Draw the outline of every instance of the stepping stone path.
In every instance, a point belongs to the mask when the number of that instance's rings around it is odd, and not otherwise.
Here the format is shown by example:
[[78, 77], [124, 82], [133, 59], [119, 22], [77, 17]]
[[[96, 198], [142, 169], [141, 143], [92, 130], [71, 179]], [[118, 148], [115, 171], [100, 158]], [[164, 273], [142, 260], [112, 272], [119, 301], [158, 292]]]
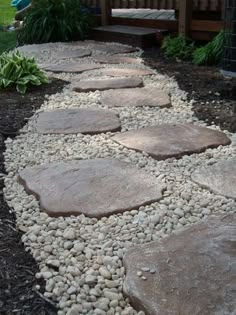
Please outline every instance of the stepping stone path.
[[116, 79], [96, 80], [82, 80], [77, 83], [74, 83], [74, 85], [73, 90], [77, 92], [87, 92], [99, 90], [101, 91], [110, 89], [131, 88], [137, 87], [141, 87], [143, 86], [143, 82], [141, 78], [118, 78], [120, 79]]
[[132, 248], [127, 252], [124, 258], [124, 262], [126, 269], [126, 276], [124, 286], [125, 293], [129, 298], [133, 306], [138, 310], [143, 310], [146, 315], [162, 314], [169, 315], [179, 314], [184, 315], [212, 315], [235, 314], [236, 309], [235, 286], [235, 269], [236, 253], [235, 249], [236, 239], [236, 217], [232, 215], [230, 216], [221, 215], [196, 224], [183, 231], [162, 240]]
[[58, 110], [50, 112], [42, 112], [36, 115], [32, 125], [38, 133], [45, 134], [73, 134], [77, 133], [92, 134], [96, 134], [111, 131], [119, 131], [121, 127], [120, 121], [118, 116], [115, 112], [108, 110], [101, 110], [79, 109], [65, 109], [63, 110]]
[[119, 56], [98, 56], [100, 57], [95, 57], [93, 58], [94, 62], [102, 63], [107, 64], [118, 64], [122, 63], [133, 64], [142, 64], [141, 59], [131, 57]]
[[150, 70], [142, 69], [131, 69], [125, 68], [127, 69], [119, 68], [105, 68], [107, 69], [102, 69], [100, 72], [102, 75], [107, 76], [117, 77], [122, 76], [142, 76], [153, 75], [156, 73]]
[[72, 63], [68, 64], [64, 64], [52, 65], [44, 66], [43, 68], [44, 70], [56, 73], [64, 72], [67, 73], [81, 73], [87, 71], [98, 69], [103, 67], [102, 65], [94, 64], [83, 64]]
[[202, 186], [209, 189], [215, 193], [218, 194], [235, 199], [236, 199], [236, 158], [231, 160], [223, 161], [210, 166], [204, 168], [200, 168], [192, 174], [192, 180]]
[[173, 157], [178, 158], [184, 155], [203, 152], [208, 148], [214, 148], [223, 145], [227, 145], [231, 143], [230, 139], [222, 132], [207, 128], [189, 124], [181, 124], [177, 125], [163, 124], [162, 125], [135, 130], [130, 131], [115, 135], [111, 138], [116, 142], [128, 148], [138, 151], [150, 154], [154, 158], [158, 160], [164, 160]]
[[155, 179], [148, 175], [142, 170], [140, 170], [125, 162], [113, 159], [96, 159], [94, 160], [84, 160], [78, 161], [58, 162], [27, 168], [21, 171], [19, 175], [19, 181], [24, 185], [27, 192], [34, 194], [39, 198], [41, 207], [44, 210], [51, 216], [66, 216], [83, 214], [90, 217], [101, 217], [129, 210], [138, 208], [143, 205], [147, 205], [162, 198], [162, 188]]
[[75, 58], [79, 58], [91, 56], [92, 52], [91, 50], [79, 49], [77, 50], [72, 50], [74, 51], [66, 50], [61, 52], [56, 55], [57, 59], [64, 59]]
[[141, 106], [164, 107], [170, 107], [171, 105], [170, 98], [168, 93], [158, 90], [154, 87], [145, 87], [143, 88], [123, 89], [111, 90], [103, 92], [101, 99], [101, 103], [106, 106], [113, 107], [120, 107]]

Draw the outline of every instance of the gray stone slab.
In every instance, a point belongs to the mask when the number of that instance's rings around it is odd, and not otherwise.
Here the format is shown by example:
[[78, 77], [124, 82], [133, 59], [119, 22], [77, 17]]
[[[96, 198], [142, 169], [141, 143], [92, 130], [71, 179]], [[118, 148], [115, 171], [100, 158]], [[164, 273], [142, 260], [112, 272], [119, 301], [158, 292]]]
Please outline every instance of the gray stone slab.
[[37, 114], [33, 120], [32, 125], [38, 133], [45, 134], [74, 134], [78, 133], [89, 134], [96, 134], [111, 131], [120, 131], [121, 127], [120, 121], [118, 116], [115, 112], [108, 110], [102, 110], [80, 109], [65, 109], [61, 110], [57, 110], [49, 112], [42, 112]]
[[94, 160], [89, 160], [58, 162], [32, 167], [28, 167], [19, 172], [19, 180], [24, 186], [27, 192], [33, 194], [38, 197], [42, 209], [52, 216], [63, 216], [84, 214], [90, 217], [101, 217], [133, 209], [137, 209], [142, 205], [147, 205], [162, 198], [162, 188], [154, 178], [130, 164], [113, 159], [96, 159]]
[[75, 50], [67, 50], [57, 53], [56, 58], [58, 59], [62, 59], [77, 58], [81, 58], [91, 56], [92, 52], [91, 50], [82, 49], [79, 49]]
[[87, 92], [99, 90], [102, 91], [112, 89], [128, 88], [141, 87], [143, 86], [143, 82], [141, 78], [120, 78], [116, 79], [96, 80], [82, 80], [78, 82], [74, 82], [73, 85], [74, 85], [73, 90], [79, 92]]
[[208, 148], [214, 148], [223, 145], [227, 145], [231, 143], [230, 139], [222, 132], [211, 129], [190, 124], [178, 124], [174, 125], [168, 124], [163, 124], [157, 126], [134, 130], [115, 135], [112, 139], [125, 147], [150, 154], [154, 158], [158, 160], [162, 160], [173, 157], [178, 158], [190, 154], [203, 152]]
[[44, 70], [56, 73], [64, 72], [69, 73], [81, 73], [83, 72], [101, 68], [104, 66], [97, 64], [83, 64], [69, 63], [71, 64], [66, 64], [50, 65], [46, 66], [43, 68]]
[[121, 107], [140, 106], [163, 107], [171, 107], [171, 102], [168, 93], [161, 91], [154, 87], [143, 87], [145, 88], [120, 89], [104, 91], [101, 98], [101, 103], [106, 106], [113, 107]]
[[121, 64], [119, 63], [126, 64], [124, 63], [131, 64], [141, 64], [141, 59], [139, 58], [130, 57], [122, 56], [118, 56], [115, 55], [111, 56], [101, 56], [95, 57], [93, 58], [94, 62], [102, 63], [103, 64]]
[[[126, 276], [124, 286], [124, 292], [129, 298], [133, 306], [138, 310], [143, 310], [146, 315], [191, 315], [231, 315], [236, 314], [236, 296], [235, 289], [236, 261], [236, 252], [235, 248], [236, 240], [236, 218], [234, 215], [222, 216], [214, 217], [194, 225], [177, 234], [174, 234], [167, 238], [132, 248], [127, 252], [124, 258], [124, 262], [126, 270]], [[144, 268], [153, 272], [142, 272], [146, 280], [144, 280], [136, 274]]]
[[141, 76], [154, 75], [155, 73], [154, 71], [143, 69], [138, 69], [120, 68], [105, 68], [100, 71], [101, 74], [105, 76], [119, 77], [122, 76]]
[[230, 160], [222, 161], [204, 168], [200, 168], [195, 171], [192, 175], [192, 180], [197, 183], [202, 187], [207, 188], [217, 194], [236, 199], [236, 159], [232, 159]]

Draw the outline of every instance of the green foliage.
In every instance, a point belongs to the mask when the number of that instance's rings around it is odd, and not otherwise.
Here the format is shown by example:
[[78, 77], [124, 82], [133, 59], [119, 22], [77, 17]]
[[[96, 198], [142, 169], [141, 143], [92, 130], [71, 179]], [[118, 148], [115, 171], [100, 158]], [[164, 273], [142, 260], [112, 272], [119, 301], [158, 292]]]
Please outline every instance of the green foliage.
[[220, 60], [223, 53], [224, 45], [224, 31], [221, 31], [213, 40], [206, 45], [202, 47], [196, 49], [193, 54], [193, 63], [197, 65], [211, 65], [219, 63]]
[[179, 59], [182, 60], [186, 60], [191, 59], [194, 49], [194, 43], [190, 40], [187, 39], [182, 36], [174, 37], [170, 36], [166, 36], [168, 37], [165, 37], [161, 48], [164, 52], [164, 55], [169, 58]]
[[88, 11], [83, 10], [81, 6], [80, 0], [38, 0], [33, 2], [33, 6], [24, 18], [24, 25], [22, 30], [19, 35], [20, 36], [19, 40], [26, 44], [41, 43], [63, 41], [69, 41], [73, 40], [84, 39], [88, 36], [92, 23], [91, 17], [88, 13]]
[[13, 49], [16, 47], [17, 38], [16, 40], [16, 32], [14, 31], [9, 32], [5, 30], [0, 28], [0, 54], [6, 51], [10, 51], [8, 50]]
[[27, 91], [28, 86], [33, 85], [40, 85], [48, 82], [47, 78], [43, 71], [39, 69], [34, 59], [32, 58], [27, 58], [23, 56], [18, 52], [14, 53], [3, 53], [0, 57], [0, 88], [5, 88], [9, 87], [16, 86], [17, 91], [23, 94]]

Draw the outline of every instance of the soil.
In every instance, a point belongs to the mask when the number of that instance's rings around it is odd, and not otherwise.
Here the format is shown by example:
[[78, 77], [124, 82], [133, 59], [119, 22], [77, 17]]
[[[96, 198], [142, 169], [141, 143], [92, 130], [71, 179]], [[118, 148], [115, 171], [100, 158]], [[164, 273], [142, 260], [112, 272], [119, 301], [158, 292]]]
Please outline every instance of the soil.
[[[0, 315], [52, 315], [57, 314], [57, 307], [43, 296], [45, 285], [44, 281], [35, 279], [35, 274], [39, 271], [36, 263], [30, 254], [25, 251], [21, 239], [22, 234], [16, 229], [15, 220], [15, 216], [4, 200], [2, 191], [4, 170], [3, 159], [3, 153], [5, 149], [4, 141], [8, 136], [13, 138], [24, 125], [29, 117], [31, 117], [34, 111], [41, 107], [46, 95], [54, 94], [62, 90], [66, 82], [59, 80], [53, 80], [50, 84], [32, 88], [24, 95], [19, 94], [14, 90], [0, 91]], [[39, 290], [36, 289], [36, 285], [40, 286]]]
[[158, 48], [152, 48], [147, 50], [142, 54], [146, 65], [148, 65], [162, 73], [174, 77], [177, 81], [180, 88], [188, 93], [188, 99], [190, 100], [194, 99], [193, 110], [198, 119], [205, 121], [209, 125], [214, 124], [220, 126], [222, 130], [227, 130], [231, 132], [236, 132], [236, 78], [227, 78], [220, 74], [220, 69], [216, 67], [195, 66], [188, 62], [178, 62], [165, 58]]

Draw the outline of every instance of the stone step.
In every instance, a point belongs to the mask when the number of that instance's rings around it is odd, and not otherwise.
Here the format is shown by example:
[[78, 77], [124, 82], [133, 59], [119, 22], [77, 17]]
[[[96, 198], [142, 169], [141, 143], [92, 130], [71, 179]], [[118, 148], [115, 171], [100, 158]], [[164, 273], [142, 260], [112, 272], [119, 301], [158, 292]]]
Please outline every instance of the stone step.
[[139, 169], [128, 163], [113, 159], [97, 159], [93, 160], [86, 160], [48, 163], [40, 166], [28, 167], [19, 172], [19, 180], [24, 186], [27, 192], [33, 194], [39, 198], [41, 209], [45, 210], [50, 216], [66, 216], [83, 214], [90, 217], [97, 217], [99, 218], [113, 214], [139, 208], [140, 206], [150, 204], [162, 198], [163, 187], [156, 179], [149, 175], [144, 171]]
[[160, 30], [152, 28], [135, 27], [131, 26], [115, 25], [110, 25], [108, 26], [102, 26], [94, 28], [92, 33], [94, 39], [98, 41], [117, 42], [124, 44], [128, 44], [136, 47], [145, 48], [150, 47], [156, 44], [157, 40], [157, 34], [160, 34]]

